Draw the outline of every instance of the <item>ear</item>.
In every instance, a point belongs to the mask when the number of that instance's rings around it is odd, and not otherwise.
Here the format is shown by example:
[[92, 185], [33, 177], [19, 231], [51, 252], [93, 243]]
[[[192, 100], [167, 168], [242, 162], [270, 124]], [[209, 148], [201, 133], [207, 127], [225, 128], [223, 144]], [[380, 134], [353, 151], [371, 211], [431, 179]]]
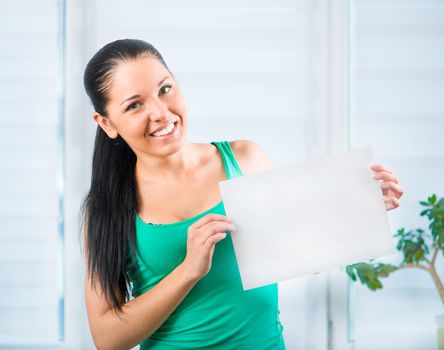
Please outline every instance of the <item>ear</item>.
[[109, 118], [103, 116], [96, 112], [94, 112], [93, 116], [93, 120], [99, 125], [110, 138], [114, 139], [118, 137], [118, 133], [117, 131], [112, 124]]

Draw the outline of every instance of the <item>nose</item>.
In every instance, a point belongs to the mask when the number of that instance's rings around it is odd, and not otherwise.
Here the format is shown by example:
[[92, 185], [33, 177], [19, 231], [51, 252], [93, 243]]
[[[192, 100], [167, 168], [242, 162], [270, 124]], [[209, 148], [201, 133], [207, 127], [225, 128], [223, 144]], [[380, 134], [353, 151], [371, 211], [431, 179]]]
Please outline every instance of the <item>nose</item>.
[[153, 99], [150, 104], [150, 107], [148, 111], [148, 115], [150, 120], [154, 122], [160, 122], [166, 119], [167, 113], [167, 108], [166, 104], [161, 101], [157, 99]]

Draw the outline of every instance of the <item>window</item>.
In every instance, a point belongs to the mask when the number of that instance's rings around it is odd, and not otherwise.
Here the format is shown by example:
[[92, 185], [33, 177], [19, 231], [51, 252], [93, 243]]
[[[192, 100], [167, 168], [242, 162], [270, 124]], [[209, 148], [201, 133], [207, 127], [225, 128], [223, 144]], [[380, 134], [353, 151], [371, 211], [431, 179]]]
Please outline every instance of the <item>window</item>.
[[63, 87], [61, 57], [63, 38], [63, 2], [46, 0], [37, 1], [2, 1], [0, 16], [1, 57], [0, 72], [0, 102], [2, 109], [0, 116], [0, 156], [1, 160], [0, 185], [0, 273], [1, 277], [0, 292], [0, 347], [13, 348], [20, 345], [30, 350], [30, 344], [54, 344], [64, 339], [64, 259], [63, 246], [64, 242], [63, 191]]
[[[372, 143], [377, 160], [395, 169], [405, 190], [401, 208], [389, 214], [393, 232], [402, 227], [409, 229], [420, 227], [427, 229], [427, 221], [419, 216], [421, 208], [418, 202], [435, 193], [441, 197], [444, 193], [444, 139], [442, 135], [444, 127], [444, 50], [442, 44], [444, 29], [444, 3], [440, 1], [379, 1], [357, 0], [352, 2], [350, 24], [352, 33], [351, 50], [351, 125], [350, 134], [352, 148]], [[429, 275], [416, 269], [408, 269], [396, 272], [387, 279], [382, 280], [384, 288], [374, 293], [360, 284], [352, 285], [349, 296], [352, 309], [351, 334], [359, 350], [382, 348], [399, 349], [436, 349], [436, 326], [434, 316], [443, 307]], [[402, 260], [400, 255], [389, 261], [397, 264]]]

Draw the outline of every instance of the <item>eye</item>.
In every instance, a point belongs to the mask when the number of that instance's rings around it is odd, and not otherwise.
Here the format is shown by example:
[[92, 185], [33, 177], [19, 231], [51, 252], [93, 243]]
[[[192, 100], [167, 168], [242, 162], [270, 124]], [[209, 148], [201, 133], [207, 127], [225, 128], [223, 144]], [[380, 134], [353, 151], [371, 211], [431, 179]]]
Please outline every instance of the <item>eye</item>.
[[136, 102], [138, 101], [134, 102], [127, 106], [129, 107], [126, 108], [126, 112], [127, 111], [137, 108], [140, 104], [140, 102]]
[[[170, 88], [171, 90], [172, 86], [170, 85], [166, 85], [164, 86], [160, 89], [161, 91], [165, 88]], [[169, 91], [168, 89], [167, 93]]]

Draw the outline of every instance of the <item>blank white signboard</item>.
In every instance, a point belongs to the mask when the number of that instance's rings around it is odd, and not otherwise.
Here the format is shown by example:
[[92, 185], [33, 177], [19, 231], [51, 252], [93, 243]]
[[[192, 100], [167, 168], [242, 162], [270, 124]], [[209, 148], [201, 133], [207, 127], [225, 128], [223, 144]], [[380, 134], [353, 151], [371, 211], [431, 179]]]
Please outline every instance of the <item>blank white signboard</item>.
[[311, 160], [298, 164], [284, 166], [219, 182], [219, 186], [227, 215], [236, 226], [237, 230], [231, 234], [244, 290], [250, 289], [293, 278], [392, 254], [395, 250], [382, 193], [378, 180], [372, 178], [372, 172], [370, 168], [373, 158], [371, 146]]

